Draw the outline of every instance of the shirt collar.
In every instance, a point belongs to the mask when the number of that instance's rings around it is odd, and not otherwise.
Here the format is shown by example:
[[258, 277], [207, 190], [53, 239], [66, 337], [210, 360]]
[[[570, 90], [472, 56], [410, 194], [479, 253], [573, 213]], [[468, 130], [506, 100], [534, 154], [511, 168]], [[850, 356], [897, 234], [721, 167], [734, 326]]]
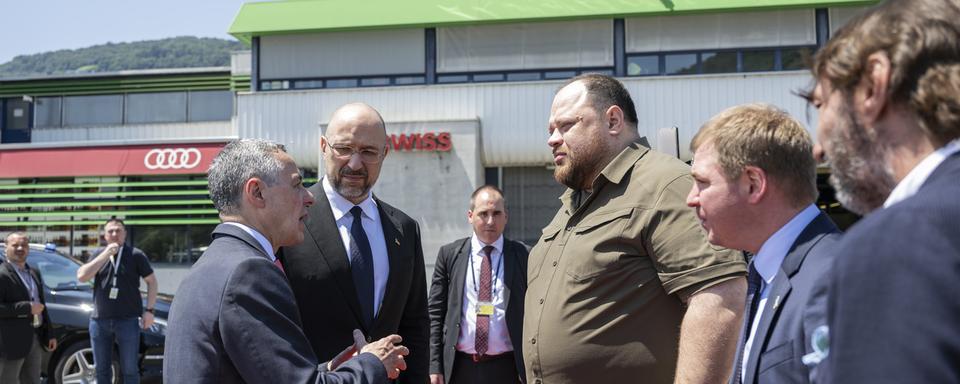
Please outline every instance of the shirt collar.
[[255, 229], [244, 224], [239, 223], [235, 222], [225, 222], [224, 224], [232, 225], [237, 227], [243, 230], [250, 235], [257, 241], [267, 254], [272, 262], [277, 258], [274, 254], [272, 246], [270, 242], [259, 232]]
[[[619, 184], [638, 161], [641, 158], [650, 150], [648, 142], [645, 137], [640, 137], [625, 148], [615, 157], [601, 170], [600, 175], [608, 182], [615, 184]], [[573, 200], [577, 191], [569, 187], [560, 197], [562, 206], [572, 213], [587, 199], [581, 196], [579, 203], [575, 209]], [[595, 184], [593, 192], [600, 186], [602, 182]]]
[[[334, 214], [335, 221], [339, 221], [344, 216], [350, 213], [350, 211], [355, 205], [334, 190], [327, 177], [324, 177], [322, 181], [323, 190], [331, 206], [332, 213]], [[376, 221], [379, 217], [379, 212], [375, 201], [370, 193], [364, 200], [357, 204], [363, 211], [363, 215]]]
[[766, 240], [758, 252], [753, 259], [754, 266], [767, 285], [771, 284], [778, 271], [787, 253], [801, 233], [820, 213], [818, 208], [812, 204], [797, 214], [786, 224]]
[[481, 242], [474, 232], [471, 238], [471, 248], [473, 254], [479, 254], [484, 247], [488, 245], [492, 246], [496, 249], [492, 254], [502, 253], [503, 249], [504, 239], [502, 233], [495, 242], [491, 244], [485, 244]]
[[883, 204], [884, 209], [916, 194], [928, 178], [940, 164], [952, 155], [960, 150], [960, 139], [956, 139], [946, 145], [928, 155], [910, 171], [904, 179], [899, 182]]

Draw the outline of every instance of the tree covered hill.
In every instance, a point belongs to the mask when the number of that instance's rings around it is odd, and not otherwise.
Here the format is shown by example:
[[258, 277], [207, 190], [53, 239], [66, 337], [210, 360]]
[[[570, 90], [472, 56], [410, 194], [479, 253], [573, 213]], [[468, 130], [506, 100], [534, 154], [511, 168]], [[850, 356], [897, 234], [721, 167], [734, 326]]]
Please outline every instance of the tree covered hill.
[[100, 72], [143, 69], [230, 66], [230, 51], [249, 49], [244, 44], [237, 41], [214, 38], [201, 38], [186, 36], [173, 38], [125, 43], [110, 43], [72, 50], [61, 50], [30, 55], [21, 55], [6, 63], [0, 64], [0, 77]]

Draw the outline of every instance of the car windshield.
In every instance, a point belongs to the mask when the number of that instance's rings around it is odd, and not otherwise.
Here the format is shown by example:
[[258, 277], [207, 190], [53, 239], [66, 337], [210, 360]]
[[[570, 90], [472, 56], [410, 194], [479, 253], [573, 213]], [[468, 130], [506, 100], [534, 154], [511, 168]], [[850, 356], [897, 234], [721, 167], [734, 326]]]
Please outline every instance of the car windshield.
[[27, 262], [31, 268], [39, 270], [42, 275], [44, 281], [44, 285], [53, 290], [76, 289], [87, 289], [93, 286], [89, 283], [80, 283], [77, 279], [77, 272], [79, 265], [71, 259], [49, 251], [42, 251], [31, 249], [27, 258]]

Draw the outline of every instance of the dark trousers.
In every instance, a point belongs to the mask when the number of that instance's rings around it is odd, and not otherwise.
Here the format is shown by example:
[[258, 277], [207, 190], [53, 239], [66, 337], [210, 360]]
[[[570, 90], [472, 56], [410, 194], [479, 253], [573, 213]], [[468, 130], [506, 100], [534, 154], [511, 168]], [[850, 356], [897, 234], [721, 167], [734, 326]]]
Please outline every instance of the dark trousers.
[[500, 384], [521, 383], [517, 370], [513, 352], [509, 352], [492, 357], [486, 356], [483, 360], [474, 362], [472, 355], [460, 352], [456, 352], [455, 358], [451, 376], [448, 381], [449, 384]]

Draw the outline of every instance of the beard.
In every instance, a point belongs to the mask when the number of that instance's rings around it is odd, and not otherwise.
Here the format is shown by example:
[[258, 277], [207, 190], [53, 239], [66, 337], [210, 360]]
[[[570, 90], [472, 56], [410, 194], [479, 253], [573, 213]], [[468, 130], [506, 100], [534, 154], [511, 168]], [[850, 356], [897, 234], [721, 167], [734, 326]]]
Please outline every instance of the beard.
[[845, 103], [841, 108], [842, 119], [832, 132], [825, 137], [829, 149], [826, 154], [832, 170], [829, 180], [830, 185], [835, 189], [837, 200], [845, 207], [851, 211], [861, 215], [865, 215], [881, 207], [896, 185], [892, 170], [886, 164], [883, 146], [865, 130], [849, 107], [849, 103]]
[[[337, 174], [331, 175], [330, 180], [333, 187], [342, 197], [349, 199], [354, 199], [363, 197], [368, 193], [372, 186], [369, 182], [368, 175], [365, 169], [355, 170], [350, 169], [348, 166], [344, 165]], [[357, 176], [361, 176], [365, 179], [361, 187], [357, 187], [343, 184], [342, 179], [344, 175]]]
[[554, 171], [554, 177], [558, 182], [576, 190], [581, 189], [588, 189], [594, 180], [588, 178], [595, 177], [601, 170], [604, 165], [606, 149], [599, 138], [591, 136], [582, 151], [574, 153], [564, 144], [564, 150], [566, 157], [564, 164], [557, 166]]

